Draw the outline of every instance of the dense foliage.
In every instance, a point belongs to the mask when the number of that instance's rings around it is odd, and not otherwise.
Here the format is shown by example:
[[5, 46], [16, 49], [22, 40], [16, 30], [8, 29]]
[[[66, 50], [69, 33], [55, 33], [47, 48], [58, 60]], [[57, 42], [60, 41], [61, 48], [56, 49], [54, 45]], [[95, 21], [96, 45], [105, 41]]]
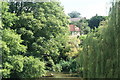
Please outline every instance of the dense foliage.
[[[44, 63], [42, 62], [40, 62], [40, 60], [36, 58], [30, 57], [25, 56], [27, 57], [25, 57], [21, 54], [23, 54], [27, 51], [26, 50], [27, 47], [23, 45], [21, 45], [21, 44], [23, 40], [21, 40], [20, 35], [16, 34], [15, 31], [9, 29], [6, 29], [2, 30], [2, 40], [0, 40], [0, 41], [2, 45], [1, 44], [0, 48], [2, 48], [2, 53], [1, 52], [0, 54], [2, 54], [2, 62], [3, 62], [2, 65], [3, 63], [2, 67], [3, 69], [1, 70], [3, 74], [4, 79], [5, 78], [14, 77], [14, 78], [16, 77], [17, 78], [22, 77], [25, 78], [23, 77], [27, 78], [26, 77], [30, 78], [35, 77], [39, 77], [43, 75], [44, 73]], [[30, 75], [25, 75], [25, 74], [29, 74]], [[34, 74], [35, 73], [37, 74]]]
[[98, 28], [99, 25], [101, 21], [103, 21], [107, 18], [104, 16], [98, 16], [97, 13], [95, 17], [94, 15], [93, 17], [89, 19], [88, 24], [88, 26], [92, 29]]
[[1, 44], [0, 48], [2, 48], [2, 52], [1, 53], [3, 61], [2, 68], [1, 70], [4, 78], [9, 78], [7, 77], [14, 78], [21, 78], [19, 77], [26, 78], [31, 78], [44, 76], [46, 70], [56, 71], [54, 70], [59, 69], [58, 71], [62, 71], [62, 69], [59, 65], [59, 64], [62, 60], [65, 61], [69, 61], [68, 55], [66, 53], [70, 51], [70, 47], [68, 45], [67, 47], [68, 41], [68, 26], [69, 20], [68, 22], [67, 17], [64, 13], [63, 9], [60, 4], [59, 2], [44, 2], [40, 3], [36, 2], [12, 2], [6, 3], [8, 2], [2, 2], [2, 32], [1, 30], [2, 36], [2, 40], [0, 40]]
[[109, 16], [109, 20], [107, 21], [102, 22], [100, 27], [87, 35], [83, 42], [82, 52], [81, 50], [79, 58], [80, 62], [79, 63], [81, 67], [80, 68], [81, 73], [82, 73], [84, 78], [119, 78], [120, 76], [120, 58], [119, 60], [120, 54], [120, 22], [120, 2], [116, 2], [112, 4], [114, 5], [113, 6], [110, 12]]
[[[66, 72], [79, 72], [81, 77], [86, 78], [119, 78], [120, 76], [120, 58], [119, 60], [120, 47], [120, 2], [113, 3], [113, 7], [111, 9], [108, 19], [106, 20], [105, 21], [106, 17], [98, 16], [97, 15], [92, 18], [88, 21], [88, 20], [84, 18], [79, 21], [70, 23], [75, 25], [81, 29], [81, 33], [80, 37], [73, 36], [69, 35], [68, 28], [69, 23], [68, 19], [63, 10], [63, 7], [61, 7], [60, 2], [40, 2], [42, 3], [36, 2], [2, 2], [2, 21], [2, 25], [0, 33], [2, 39], [0, 39], [0, 49], [3, 49], [0, 53], [0, 58], [2, 55], [2, 65], [0, 65], [3, 78], [38, 78], [44, 76], [45, 76], [47, 71]], [[80, 17], [80, 13], [76, 12], [72, 12], [68, 15], [72, 18], [76, 18]], [[92, 28], [90, 32], [90, 27]]]

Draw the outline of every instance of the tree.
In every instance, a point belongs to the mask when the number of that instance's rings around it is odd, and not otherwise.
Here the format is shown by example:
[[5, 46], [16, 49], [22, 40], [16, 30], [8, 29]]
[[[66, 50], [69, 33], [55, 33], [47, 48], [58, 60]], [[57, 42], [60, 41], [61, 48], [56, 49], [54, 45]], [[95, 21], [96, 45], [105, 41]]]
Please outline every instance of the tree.
[[99, 25], [101, 21], [105, 20], [105, 17], [103, 16], [98, 16], [97, 13], [95, 17], [94, 15], [88, 22], [88, 27], [89, 25], [91, 29], [98, 28]]
[[17, 19], [18, 21], [18, 18], [15, 13], [12, 13], [8, 12], [9, 6], [10, 5], [6, 2], [2, 2], [2, 12], [1, 10], [2, 14], [2, 17], [1, 15], [2, 21], [2, 27], [5, 28], [14, 28], [14, 24], [15, 26]]
[[35, 7], [36, 7], [34, 3], [33, 5], [34, 0], [33, 2], [9, 2], [10, 4], [9, 3], [9, 7], [8, 11], [12, 13], [16, 13], [17, 16], [19, 16], [23, 13], [22, 12], [28, 13], [32, 12]]
[[[41, 2], [43, 3], [35, 2], [27, 2], [29, 3], [23, 2], [11, 2], [9, 3], [5, 3], [3, 10], [2, 19], [3, 17], [3, 24], [2, 22], [3, 28], [3, 40], [1, 40], [3, 46], [0, 46], [3, 50], [4, 55], [2, 56], [4, 57], [3, 62], [4, 60], [2, 67], [4, 68], [0, 71], [2, 71], [4, 79], [5, 78], [21, 78], [19, 77], [26, 78], [38, 78], [42, 76], [43, 76], [46, 71], [44, 70], [48, 70], [55, 71], [55, 66], [56, 68], [60, 67], [58, 71], [62, 71], [62, 68], [59, 63], [62, 61], [67, 61], [68, 63], [71, 62], [68, 57], [67, 52], [70, 52], [70, 47], [66, 44], [68, 44], [69, 33], [68, 32], [68, 26], [69, 22], [59, 2]], [[76, 68], [73, 67], [76, 65], [72, 66], [72, 67], [75, 72]], [[71, 65], [74, 63], [74, 65], [76, 61], [72, 61], [72, 62]]]
[[5, 29], [1, 31], [2, 35], [0, 36], [2, 36], [2, 40], [0, 40], [0, 44], [1, 42], [2, 46], [0, 46], [1, 49], [2, 47], [2, 53], [1, 51], [0, 55], [2, 55], [2, 61], [3, 65], [2, 63], [3, 73], [3, 77], [9, 77], [11, 73], [11, 70], [13, 65], [9, 65], [7, 59], [8, 61], [8, 57], [10, 56], [23, 54], [27, 51], [26, 50], [27, 47], [23, 45], [21, 45], [21, 44], [23, 40], [21, 40], [20, 35], [16, 34], [14, 30], [6, 29]]
[[80, 17], [81, 14], [80, 13], [76, 11], [73, 11], [70, 13], [67, 14], [72, 18], [76, 18]]
[[120, 67], [119, 69], [120, 63], [119, 65], [120, 58], [119, 60], [120, 54], [119, 56], [120, 50], [120, 31], [119, 33], [120, 27], [120, 9], [119, 11], [120, 1], [115, 0], [118, 2], [113, 2], [111, 10], [109, 15], [108, 20], [102, 22], [100, 26], [87, 35], [83, 42], [82, 50], [79, 56], [80, 56], [80, 60], [79, 63], [81, 67], [81, 69], [83, 73], [83, 77], [86, 78], [119, 78], [120, 76]]
[[8, 64], [4, 66], [8, 67], [7, 66], [7, 65], [11, 65], [12, 66], [11, 71], [10, 77], [13, 78], [38, 78], [42, 77], [45, 73], [45, 63], [40, 61], [39, 58], [35, 58], [32, 56], [28, 56], [30, 57], [25, 56], [25, 57], [21, 55], [16, 55], [12, 56], [9, 56], [7, 60], [8, 62], [4, 64]]
[[7, 56], [13, 55], [24, 54], [26, 52], [26, 48], [28, 47], [25, 46], [20, 44], [24, 41], [22, 40], [21, 39], [20, 35], [16, 34], [14, 30], [6, 29], [5, 28], [2, 32], [2, 38], [1, 43], [2, 41], [2, 47], [1, 45], [3, 52], [2, 50], [3, 56], [2, 54], [3, 58], [3, 62], [6, 60]]
[[[9, 28], [16, 30], [17, 33], [20, 34], [23, 41], [22, 44], [26, 46], [27, 46], [27, 50], [25, 54], [22, 55], [27, 56], [35, 56], [33, 57], [38, 58], [42, 61], [46, 61], [46, 65], [52, 70], [52, 67], [50, 66], [53, 66], [61, 60], [59, 59], [66, 59], [66, 57], [60, 55], [65, 55], [66, 52], [68, 52], [68, 50], [65, 50], [67, 42], [68, 32], [68, 26], [69, 20], [68, 22], [67, 17], [64, 12], [62, 7], [61, 7], [59, 2], [49, 2], [41, 3], [37, 2], [33, 3], [22, 3], [23, 8], [22, 6], [21, 8], [21, 4], [21, 2], [17, 2], [17, 4], [19, 4], [20, 4], [20, 5], [17, 5], [11, 6], [14, 4], [16, 4], [15, 2], [9, 3], [10, 6], [8, 12], [12, 13], [10, 14], [15, 14], [18, 19], [14, 21], [17, 22]], [[14, 7], [15, 9], [16, 7], [21, 9], [22, 10], [18, 10], [18, 9], [14, 11]], [[27, 11], [26, 7], [30, 8], [30, 11]], [[49, 62], [54, 64], [48, 64], [48, 61], [51, 61]], [[4, 25], [7, 26], [7, 24]]]

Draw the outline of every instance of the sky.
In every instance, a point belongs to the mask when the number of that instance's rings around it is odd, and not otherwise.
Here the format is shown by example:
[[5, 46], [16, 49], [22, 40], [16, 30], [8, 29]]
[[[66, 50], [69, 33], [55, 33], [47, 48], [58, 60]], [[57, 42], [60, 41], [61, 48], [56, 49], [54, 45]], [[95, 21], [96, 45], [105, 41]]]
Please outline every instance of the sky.
[[59, 0], [61, 3], [63, 7], [64, 5], [64, 10], [66, 14], [67, 14], [73, 11], [76, 11], [80, 13], [82, 17], [86, 17], [87, 19], [91, 18], [91, 17], [96, 15], [97, 14], [100, 16], [107, 16], [108, 14], [110, 2], [110, 0]]

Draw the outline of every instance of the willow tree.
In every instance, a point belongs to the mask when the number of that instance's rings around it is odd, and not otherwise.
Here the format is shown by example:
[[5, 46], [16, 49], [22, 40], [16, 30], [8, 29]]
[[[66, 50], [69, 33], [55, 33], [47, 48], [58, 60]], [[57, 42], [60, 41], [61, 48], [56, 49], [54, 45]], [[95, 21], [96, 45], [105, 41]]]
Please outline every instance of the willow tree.
[[99, 28], [88, 34], [86, 38], [83, 42], [83, 50], [80, 54], [80, 58], [81, 62], [79, 63], [82, 67], [83, 73], [83, 77], [86, 78], [86, 77], [89, 78], [119, 78], [120, 76], [120, 62], [119, 64], [120, 58], [119, 60], [120, 54], [120, 31], [119, 33], [120, 27], [120, 2], [113, 2], [112, 7], [110, 12], [108, 21], [107, 21], [103, 24], [104, 23], [100, 23], [102, 24]]

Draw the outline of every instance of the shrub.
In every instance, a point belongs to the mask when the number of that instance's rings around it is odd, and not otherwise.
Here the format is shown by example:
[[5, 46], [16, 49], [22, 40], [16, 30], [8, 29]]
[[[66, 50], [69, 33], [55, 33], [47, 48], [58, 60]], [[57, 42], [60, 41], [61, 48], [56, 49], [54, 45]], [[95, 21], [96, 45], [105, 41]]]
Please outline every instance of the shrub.
[[21, 55], [15, 55], [17, 56], [13, 55], [15, 56], [9, 56], [7, 60], [8, 61], [3, 64], [4, 65], [4, 69], [2, 70], [3, 76], [4, 78], [8, 78], [10, 76], [12, 78], [37, 78], [43, 76], [45, 74], [45, 70], [43, 69], [45, 69], [44, 65], [46, 65], [37, 58], [31, 57], [33, 56], [27, 57], [26, 56], [24, 57]]

